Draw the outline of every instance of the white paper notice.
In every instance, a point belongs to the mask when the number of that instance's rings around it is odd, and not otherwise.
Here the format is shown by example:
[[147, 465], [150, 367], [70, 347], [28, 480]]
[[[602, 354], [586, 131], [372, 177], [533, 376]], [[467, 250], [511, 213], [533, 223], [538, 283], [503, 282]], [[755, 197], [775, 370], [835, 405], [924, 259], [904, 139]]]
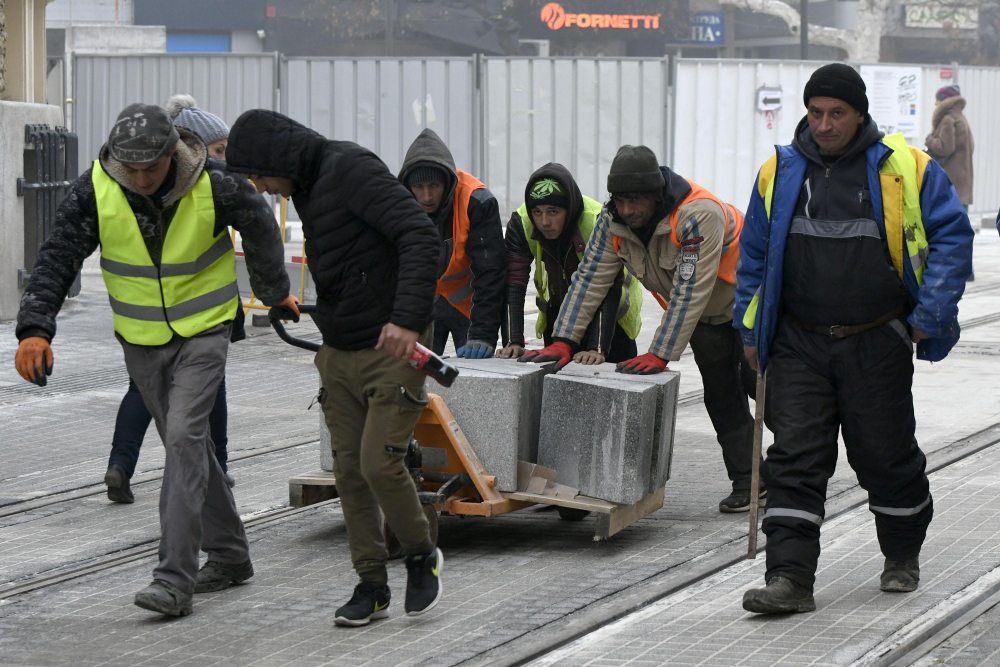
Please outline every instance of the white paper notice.
[[884, 65], [861, 65], [860, 73], [866, 85], [869, 102], [869, 113], [881, 130], [887, 134], [902, 133], [911, 145], [922, 145], [922, 139], [919, 135], [921, 115], [921, 68], [915, 67]]

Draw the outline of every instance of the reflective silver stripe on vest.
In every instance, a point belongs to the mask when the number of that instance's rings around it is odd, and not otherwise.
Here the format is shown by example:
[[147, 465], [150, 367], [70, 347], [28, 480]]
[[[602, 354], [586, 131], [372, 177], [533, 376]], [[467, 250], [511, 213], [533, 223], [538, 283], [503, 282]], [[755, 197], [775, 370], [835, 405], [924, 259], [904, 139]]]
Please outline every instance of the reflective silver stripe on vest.
[[831, 221], [814, 219], [801, 216], [795, 216], [792, 222], [789, 233], [828, 238], [870, 237], [881, 240], [879, 229], [875, 221], [868, 219], [861, 219], [845, 221]]
[[157, 268], [154, 266], [141, 266], [128, 264], [109, 259], [102, 255], [100, 261], [101, 268], [111, 274], [122, 277], [130, 277], [158, 279]]
[[448, 301], [454, 305], [457, 305], [467, 298], [472, 296], [473, 292], [473, 289], [470, 282], [470, 284], [462, 287], [456, 290], [447, 296]]
[[627, 284], [623, 288], [625, 297], [624, 301], [619, 308], [616, 314], [616, 321], [623, 319], [629, 311], [631, 306], [631, 298], [630, 291]]
[[471, 268], [453, 275], [447, 275], [443, 276], [440, 280], [446, 282], [452, 281], [460, 279], [467, 277], [471, 274]]
[[727, 224], [727, 234], [723, 241], [722, 251], [723, 255], [727, 251], [735, 238], [735, 228], [736, 226], [735, 219], [729, 206], [727, 205], [722, 205], [725, 212]]
[[800, 510], [781, 508], [773, 508], [769, 507], [764, 514], [764, 519], [778, 517], [787, 517], [804, 519], [812, 522], [819, 526], [823, 524], [823, 518], [819, 515]]
[[233, 282], [210, 292], [167, 308], [167, 315], [170, 321], [179, 320], [225, 304], [238, 295], [237, 283]]
[[929, 495], [922, 503], [915, 507], [909, 508], [897, 508], [877, 506], [869, 504], [869, 508], [872, 512], [876, 512], [887, 515], [894, 516], [912, 516], [918, 514], [931, 503], [931, 496]]
[[142, 321], [165, 322], [165, 316], [163, 308], [159, 306], [144, 306], [125, 303], [117, 300], [109, 295], [109, 300], [113, 311], [116, 315]]
[[[237, 283], [233, 282], [206, 294], [194, 298], [171, 307], [167, 309], [166, 315], [172, 321], [179, 320], [225, 304], [238, 295]], [[117, 315], [143, 321], [160, 322], [166, 322], [164, 310], [161, 306], [145, 306], [126, 303], [115, 299], [109, 295], [109, 299], [113, 312]]]
[[193, 262], [170, 264], [161, 264], [161, 278], [194, 275], [206, 269], [233, 249], [232, 241], [228, 234], [224, 234], [207, 250]]

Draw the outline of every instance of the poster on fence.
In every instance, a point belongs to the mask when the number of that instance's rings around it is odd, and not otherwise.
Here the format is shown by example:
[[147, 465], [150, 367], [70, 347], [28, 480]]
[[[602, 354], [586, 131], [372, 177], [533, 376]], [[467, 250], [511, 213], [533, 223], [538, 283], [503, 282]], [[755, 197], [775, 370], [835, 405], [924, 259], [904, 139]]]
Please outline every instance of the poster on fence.
[[861, 65], [860, 73], [866, 85], [869, 102], [869, 112], [882, 131], [888, 134], [901, 132], [911, 145], [922, 146], [922, 137], [919, 136], [921, 116], [921, 67], [885, 65]]

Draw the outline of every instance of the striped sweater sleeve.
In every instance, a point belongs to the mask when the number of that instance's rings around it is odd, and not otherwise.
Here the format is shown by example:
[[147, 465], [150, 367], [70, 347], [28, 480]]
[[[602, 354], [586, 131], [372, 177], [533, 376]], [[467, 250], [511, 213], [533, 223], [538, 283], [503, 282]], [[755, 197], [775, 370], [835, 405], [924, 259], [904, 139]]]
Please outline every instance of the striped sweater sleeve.
[[623, 264], [614, 250], [612, 236], [609, 229], [610, 215], [605, 209], [599, 216], [584, 252], [584, 255], [572, 280], [566, 297], [561, 306], [557, 322], [553, 330], [553, 337], [572, 340], [575, 344], [581, 342], [590, 323], [599, 309]]

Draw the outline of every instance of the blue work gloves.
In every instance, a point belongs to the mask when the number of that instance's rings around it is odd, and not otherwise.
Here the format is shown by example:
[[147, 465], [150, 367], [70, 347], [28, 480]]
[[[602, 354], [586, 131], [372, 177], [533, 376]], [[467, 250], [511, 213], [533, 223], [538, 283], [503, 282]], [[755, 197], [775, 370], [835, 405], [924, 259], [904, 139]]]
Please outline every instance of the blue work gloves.
[[467, 343], [456, 351], [458, 357], [473, 359], [484, 359], [491, 358], [494, 353], [494, 347], [485, 341], [479, 340], [468, 340]]

